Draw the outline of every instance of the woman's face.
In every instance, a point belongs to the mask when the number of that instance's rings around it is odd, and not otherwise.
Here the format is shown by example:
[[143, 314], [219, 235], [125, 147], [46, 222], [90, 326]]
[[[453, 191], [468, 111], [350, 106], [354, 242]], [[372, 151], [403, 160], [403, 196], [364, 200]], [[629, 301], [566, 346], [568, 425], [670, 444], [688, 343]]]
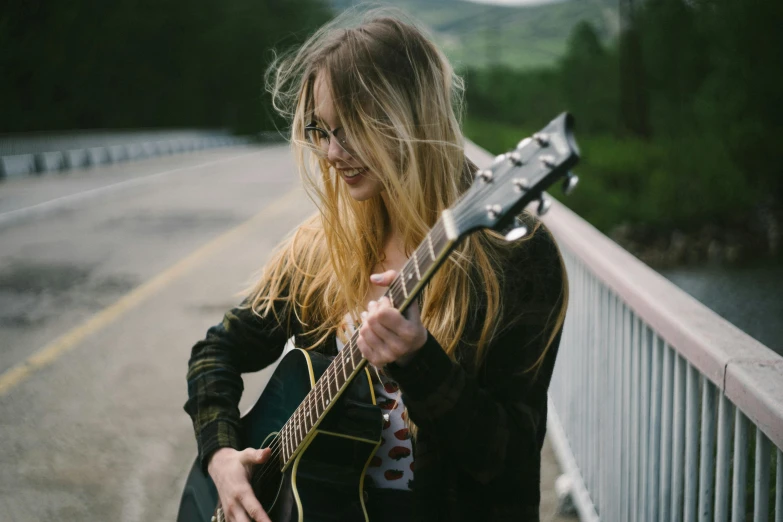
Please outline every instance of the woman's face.
[[323, 74], [319, 74], [316, 78], [314, 85], [314, 114], [315, 120], [312, 124], [327, 132], [313, 131], [320, 137], [314, 141], [319, 145], [325, 153], [328, 161], [345, 183], [351, 196], [358, 201], [364, 201], [380, 194], [383, 190], [383, 186], [375, 174], [368, 170], [366, 166], [361, 164], [359, 159], [350, 153], [355, 146], [346, 135], [337, 118], [332, 97]]

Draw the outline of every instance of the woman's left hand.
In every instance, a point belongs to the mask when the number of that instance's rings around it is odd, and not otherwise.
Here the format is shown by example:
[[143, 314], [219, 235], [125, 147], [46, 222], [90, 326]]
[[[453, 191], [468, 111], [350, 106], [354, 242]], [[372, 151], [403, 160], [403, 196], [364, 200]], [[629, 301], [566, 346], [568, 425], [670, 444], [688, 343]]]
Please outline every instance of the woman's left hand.
[[[400, 365], [405, 365], [425, 343], [428, 335], [427, 331], [421, 322], [418, 304], [415, 300], [406, 310], [405, 316], [392, 306], [388, 298], [382, 297], [378, 302], [370, 301], [367, 312], [362, 313], [363, 323], [359, 331], [357, 345], [363, 355], [370, 363], [379, 368], [393, 361]], [[398, 274], [394, 271], [390, 270], [380, 274], [371, 275], [371, 281], [378, 286], [389, 286]]]

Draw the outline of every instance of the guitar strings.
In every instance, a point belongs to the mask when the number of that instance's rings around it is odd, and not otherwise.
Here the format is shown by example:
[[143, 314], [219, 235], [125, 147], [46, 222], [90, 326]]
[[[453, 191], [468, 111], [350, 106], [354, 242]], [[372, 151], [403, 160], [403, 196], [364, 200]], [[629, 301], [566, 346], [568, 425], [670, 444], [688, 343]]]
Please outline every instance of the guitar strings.
[[[359, 361], [355, 366], [354, 370], [359, 367], [366, 361], [360, 353], [356, 344], [358, 337], [358, 332], [357, 330], [338, 356], [341, 361], [337, 364], [342, 365], [342, 369], [345, 374], [346, 360], [350, 358], [352, 365], [356, 355], [359, 355]], [[285, 432], [295, 428], [290, 428], [292, 420], [301, 424], [302, 419], [296, 419], [302, 415], [297, 413], [301, 410], [297, 409], [297, 412], [289, 419], [269, 446], [272, 450], [271, 458], [279, 459], [281, 455], [283, 441], [281, 435], [285, 436]], [[317, 396], [320, 387], [324, 386], [320, 383], [325, 380], [327, 386], [337, 382], [337, 366], [333, 363], [327, 369], [316, 385], [306, 396], [301, 404], [311, 403], [310, 397]], [[252, 481], [254, 486], [258, 486], [269, 474], [276, 471], [271, 466], [264, 466], [260, 473], [255, 473]], [[321, 401], [325, 397], [321, 388]], [[292, 454], [298, 449], [298, 443], [296, 448], [293, 449]], [[335, 386], [339, 393], [340, 388]], [[306, 438], [307, 432], [302, 438]], [[296, 435], [300, 436], [297, 430]], [[314, 398], [317, 402], [317, 397]], [[332, 401], [330, 396], [330, 402]]]
[[[269, 446], [272, 451], [268, 462], [281, 457], [283, 442], [283, 436], [289, 435], [293, 429], [298, 437], [300, 435], [294, 425], [305, 425], [307, 415], [298, 407], [289, 420], [285, 423]], [[318, 401], [317, 394], [321, 391], [321, 402], [323, 403], [324, 396], [323, 389], [324, 385], [328, 387], [337, 382], [338, 365], [332, 363], [326, 370], [322, 376], [301, 402], [301, 404], [312, 404], [313, 400]], [[362, 364], [364, 358], [358, 350], [357, 342], [359, 334], [357, 329], [342, 351], [346, 356], [338, 356], [341, 360], [342, 370], [344, 374], [346, 366], [345, 360], [350, 358], [352, 365], [357, 353], [360, 357], [354, 369]], [[385, 294], [396, 293], [399, 299], [401, 292], [404, 296], [408, 290], [402, 292], [401, 287], [406, 284], [402, 277], [396, 277]], [[441, 226], [433, 229], [430, 238], [436, 242], [440, 242], [444, 238], [445, 228]], [[264, 466], [264, 470], [259, 474], [254, 474], [253, 485], [257, 485], [272, 471], [271, 466]], [[427, 249], [423, 248], [424, 242], [415, 250], [421, 253], [426, 253]], [[403, 274], [406, 267], [410, 270], [410, 260], [403, 269]], [[339, 394], [341, 387], [335, 386]], [[308, 437], [306, 432], [302, 439]], [[294, 454], [298, 448], [292, 449]], [[312, 422], [312, 413], [310, 417]]]
[[[294, 425], [305, 425], [306, 415], [298, 408], [283, 426], [269, 447], [272, 448], [272, 457], [276, 459], [281, 457], [283, 441], [283, 436], [290, 435], [291, 430], [295, 430]], [[317, 395], [320, 390], [321, 398], [322, 404], [324, 396], [322, 380], [328, 388], [333, 382], [337, 383], [337, 369], [336, 365], [330, 365], [316, 384], [305, 397], [301, 404], [312, 404], [313, 400], [317, 401]], [[386, 295], [390, 293], [395, 293], [399, 294], [405, 282], [402, 277], [398, 277], [392, 282]], [[343, 351], [348, 347], [352, 364], [354, 359], [354, 355], [353, 351], [356, 347], [356, 340], [358, 337], [358, 329], [347, 344]], [[465, 195], [459, 202], [462, 204], [466, 204], [478, 198], [484, 190], [480, 190]], [[270, 472], [274, 471], [269, 464], [259, 475], [258, 473], [253, 481], [257, 486]], [[435, 241], [440, 241], [443, 237], [445, 230], [443, 226], [433, 230], [431, 238], [435, 238]], [[457, 219], [457, 224], [464, 224], [464, 220], [460, 215]], [[345, 358], [341, 357], [343, 373], [345, 371], [345, 364], [344, 360], [347, 356]], [[416, 250], [418, 253], [423, 248], [423, 241]], [[361, 357], [357, 367], [362, 364], [363, 357]], [[296, 452], [298, 447], [293, 449], [292, 454]], [[302, 438], [307, 438], [307, 432]], [[403, 274], [405, 269], [409, 263], [403, 268]], [[407, 288], [403, 293], [407, 293]], [[295, 435], [299, 436], [298, 431]], [[272, 462], [271, 459], [266, 462]]]
[[[286, 434], [292, 430], [294, 425], [304, 425], [303, 421], [306, 420], [302, 411], [298, 407], [293, 415], [284, 425], [269, 447], [272, 448], [272, 456], [275, 460], [281, 457], [283, 438]], [[358, 337], [358, 332], [357, 330], [347, 344], [348, 351], [342, 350], [347, 355], [341, 358], [342, 369], [345, 374], [345, 359], [350, 355], [352, 365], [354, 359], [356, 344]], [[324, 376], [322, 376], [318, 383], [306, 396], [301, 404], [311, 404], [314, 398], [317, 403], [317, 395], [320, 390], [322, 403], [324, 398], [322, 381]], [[328, 388], [333, 383], [337, 382], [337, 365], [330, 365], [325, 372], [325, 383]], [[399, 293], [405, 282], [404, 277], [398, 277], [392, 283], [387, 293]], [[274, 471], [270, 465], [266, 465], [260, 474], [255, 474], [253, 482], [256, 487], [269, 473]], [[430, 238], [434, 237], [438, 243], [443, 237], [443, 226], [433, 230], [434, 234]], [[420, 252], [423, 246], [423, 242], [415, 251]], [[362, 356], [359, 363], [356, 366], [362, 365]], [[295, 453], [298, 448], [294, 448], [292, 453]], [[470, 201], [468, 196], [464, 201]], [[406, 267], [410, 268], [407, 264], [411, 264], [406, 262]], [[306, 434], [301, 438], [306, 438]], [[406, 290], [403, 294], [407, 293], [407, 287]], [[299, 436], [298, 431], [295, 435]], [[312, 421], [312, 412], [310, 421]], [[274, 462], [270, 460], [266, 462]]]
[[[307, 394], [300, 405], [282, 427], [272, 442], [268, 447], [272, 449], [272, 455], [264, 464], [264, 469], [259, 473], [255, 473], [252, 481], [256, 487], [269, 473], [274, 471], [272, 467], [273, 460], [281, 457], [283, 441], [282, 437], [290, 434], [291, 430], [295, 430], [294, 424], [301, 426], [305, 425], [306, 415], [301, 409], [301, 405], [310, 404], [315, 400], [317, 405], [317, 397], [319, 390], [321, 394], [321, 402], [324, 403], [323, 386], [329, 387], [332, 383], [337, 383], [337, 364], [330, 364], [316, 384]], [[354, 349], [357, 349], [358, 328], [341, 352], [350, 354], [352, 365], [354, 360]], [[460, 204], [467, 204], [473, 202], [481, 196], [484, 191], [480, 187], [478, 191], [468, 192], [456, 201]], [[400, 292], [405, 284], [403, 277], [398, 276], [390, 285], [384, 296]], [[432, 230], [430, 238], [439, 241], [444, 237], [446, 227], [440, 227]], [[346, 365], [344, 360], [350, 357], [346, 356], [337, 356], [341, 359], [342, 369], [345, 374]], [[456, 220], [458, 225], [464, 224], [464, 218], [459, 215]], [[354, 369], [363, 364], [365, 357], [361, 356]], [[423, 241], [417, 248], [415, 252], [419, 252], [425, 243]], [[510, 164], [504, 174], [516, 167]], [[301, 440], [292, 451], [292, 455], [296, 453]], [[304, 441], [312, 427], [307, 430], [302, 439]], [[403, 268], [402, 273], [410, 265], [410, 260]], [[532, 153], [523, 163], [528, 163]], [[402, 293], [407, 295], [407, 285]], [[342, 388], [335, 386], [338, 394]], [[312, 422], [312, 406], [310, 418]], [[313, 424], [318, 423], [317, 419]], [[325, 409], [329, 406], [325, 404]], [[277, 472], [282, 471], [278, 468]], [[298, 432], [294, 433], [299, 436]]]
[[[296, 424], [303, 425], [306, 420], [306, 416], [303, 411], [299, 407], [283, 426], [273, 441], [268, 447], [272, 448], [272, 458], [279, 459], [281, 456], [283, 441], [283, 436], [290, 435], [290, 431], [298, 429], [293, 427]], [[333, 383], [337, 382], [337, 365], [330, 365], [319, 380], [315, 387], [310, 390], [303, 400], [301, 404], [311, 404], [313, 400], [318, 401], [317, 395], [320, 390], [321, 393], [321, 400], [323, 404], [324, 395], [323, 390], [324, 385], [328, 387]], [[255, 473], [252, 481], [256, 487], [270, 473], [275, 471], [271, 465], [272, 459], [270, 458], [261, 473]], [[354, 351], [357, 347], [356, 342], [358, 338], [358, 329], [342, 351], [346, 354], [350, 353], [350, 358], [352, 363], [356, 354]], [[398, 277], [393, 281], [385, 295], [396, 292], [399, 296], [402, 286], [406, 284], [402, 277]], [[445, 227], [441, 226], [432, 230], [430, 238], [438, 242], [444, 238], [445, 231]], [[423, 241], [415, 251], [427, 255], [427, 250]], [[478, 197], [478, 194], [471, 194], [466, 197], [462, 198], [462, 203], [467, 202]], [[343, 373], [345, 371], [345, 359], [349, 358], [347, 354], [344, 358], [341, 356]], [[360, 360], [356, 365], [357, 367], [361, 365], [363, 361], [363, 357], [359, 352]], [[293, 449], [292, 454], [295, 454], [301, 441]], [[457, 224], [463, 224], [464, 220], [458, 217]], [[403, 269], [403, 274], [406, 267], [409, 269], [410, 260]], [[303, 439], [307, 437], [307, 433], [301, 438]], [[407, 293], [407, 286], [403, 294]], [[339, 393], [340, 388], [335, 386]], [[307, 430], [309, 434], [312, 427]], [[344, 349], [349, 348], [348, 352]], [[294, 433], [299, 436], [298, 432]]]
[[[321, 391], [321, 402], [323, 403], [324, 396], [323, 391], [323, 384], [329, 387], [337, 381], [340, 368], [345, 375], [346, 360], [350, 358], [353, 366], [357, 354], [361, 357], [356, 367], [361, 366], [363, 358], [357, 348], [358, 330], [348, 342], [342, 352], [340, 357], [341, 361], [336, 365], [330, 365], [327, 369], [317, 385], [307, 395], [301, 404], [312, 404], [313, 401], [318, 402], [317, 392]], [[302, 411], [298, 409], [281, 429], [279, 433], [284, 436], [293, 429], [293, 424], [304, 425], [307, 420], [307, 415]], [[279, 457], [283, 443], [282, 438], [279, 434], [269, 447], [273, 449], [273, 457]], [[401, 285], [405, 284], [404, 279], [397, 277], [386, 293], [396, 293], [399, 299]], [[435, 228], [431, 237], [438, 243], [443, 238], [443, 231], [439, 228]], [[424, 243], [417, 248], [417, 252], [421, 252]], [[335, 386], [339, 393], [340, 388]], [[312, 421], [312, 413], [309, 420]], [[296, 435], [299, 436], [298, 429]]]
[[[293, 416], [280, 431], [273, 441], [273, 443], [268, 447], [273, 448], [272, 453], [269, 460], [265, 464], [264, 469], [259, 473], [255, 473], [252, 482], [254, 487], [259, 485], [270, 473], [280, 472], [282, 470], [278, 468], [275, 470], [271, 465], [274, 458], [280, 458], [282, 449], [282, 439], [281, 435], [284, 433], [285, 426], [289, 424], [293, 418]], [[343, 353], [347, 349], [349, 349], [353, 352], [353, 350], [357, 348], [355, 344], [351, 342], [350, 349], [347, 343], [346, 346], [342, 351]], [[357, 367], [363, 363], [363, 357], [361, 357], [361, 353], [357, 349], [356, 352], [360, 356], [360, 360], [358, 364], [357, 362]], [[292, 454], [295, 453], [298, 448], [298, 444], [297, 447], [293, 449]], [[331, 375], [326, 374], [327, 379], [331, 378]], [[302, 401], [302, 405], [308, 400], [306, 399]], [[317, 382], [320, 383], [324, 376]], [[311, 391], [316, 390], [315, 386]], [[281, 458], [280, 463], [284, 464]], [[307, 434], [302, 438], [306, 438]]]

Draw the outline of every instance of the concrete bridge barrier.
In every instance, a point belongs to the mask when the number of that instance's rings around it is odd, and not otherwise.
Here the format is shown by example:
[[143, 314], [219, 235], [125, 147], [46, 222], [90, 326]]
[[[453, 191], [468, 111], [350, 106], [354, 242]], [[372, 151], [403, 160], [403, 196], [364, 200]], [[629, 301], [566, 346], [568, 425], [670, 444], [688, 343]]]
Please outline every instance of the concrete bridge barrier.
[[215, 147], [243, 145], [251, 142], [250, 137], [232, 136], [221, 130], [174, 130], [170, 131], [112, 132], [80, 132], [64, 134], [18, 135], [0, 137], [0, 179], [64, 170], [144, 159], [161, 155], [197, 151]]
[[4, 177], [15, 177], [24, 176], [35, 172], [35, 167], [34, 156], [31, 154], [16, 154], [0, 157], [0, 173]]

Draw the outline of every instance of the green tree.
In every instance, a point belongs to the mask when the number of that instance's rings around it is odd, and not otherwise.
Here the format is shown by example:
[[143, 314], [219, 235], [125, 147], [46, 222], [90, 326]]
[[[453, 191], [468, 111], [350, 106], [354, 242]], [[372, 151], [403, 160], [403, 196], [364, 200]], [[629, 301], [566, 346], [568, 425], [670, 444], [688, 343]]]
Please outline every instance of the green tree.
[[37, 0], [11, 0], [0, 14], [0, 70], [5, 81], [0, 82], [0, 132], [90, 128], [174, 127], [179, 126], [224, 127], [243, 133], [275, 128], [276, 121], [268, 107], [268, 99], [263, 89], [263, 72], [271, 58], [270, 47], [285, 47], [302, 41], [313, 29], [332, 17], [328, 5], [320, 0], [233, 0], [227, 3], [204, 0], [78, 0], [44, 2]]
[[568, 41], [567, 51], [560, 63], [560, 74], [566, 107], [579, 118], [580, 132], [616, 134], [619, 117], [618, 69], [616, 56], [604, 48], [593, 26], [587, 22], [582, 22], [573, 29]]
[[620, 0], [621, 32], [619, 42], [619, 50], [621, 123], [625, 131], [633, 135], [645, 138], [650, 136], [649, 113], [649, 104], [646, 80], [646, 72], [643, 60], [638, 25], [638, 15], [636, 2], [632, 0]]
[[643, 11], [636, 21], [650, 102], [651, 132], [658, 136], [674, 136], [703, 131], [695, 129], [694, 112], [696, 95], [709, 74], [707, 43], [698, 26], [699, 11], [681, 0], [656, 0], [646, 4]]
[[783, 19], [783, 3], [754, 0], [735, 2], [728, 0], [699, 0], [698, 4], [700, 28], [710, 45], [709, 65], [710, 73], [697, 95], [695, 110], [699, 118], [700, 128], [709, 129], [720, 138], [720, 145], [726, 148], [732, 160], [746, 176], [748, 186], [768, 204], [780, 206], [783, 202], [783, 181], [780, 167], [783, 157], [783, 104], [779, 103], [780, 94], [783, 90], [783, 34], [780, 30], [780, 24]]

